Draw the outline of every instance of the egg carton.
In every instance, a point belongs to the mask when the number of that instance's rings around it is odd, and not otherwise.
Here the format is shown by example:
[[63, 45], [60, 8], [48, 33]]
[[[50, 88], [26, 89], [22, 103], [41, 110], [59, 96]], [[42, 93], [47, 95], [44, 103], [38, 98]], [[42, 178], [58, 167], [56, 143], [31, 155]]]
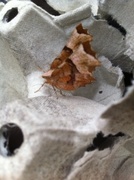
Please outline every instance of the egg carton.
[[[9, 180], [28, 180], [32, 179], [47, 180], [53, 179], [58, 180], [73, 180], [77, 179], [88, 180], [127, 179], [133, 179], [133, 162], [133, 139], [134, 135], [133, 126], [133, 115], [134, 89], [130, 87], [126, 96], [122, 98], [125, 88], [123, 78], [123, 71], [130, 72], [133, 66], [132, 58], [124, 57], [124, 52], [126, 52], [126, 42], [125, 35], [112, 25], [110, 25], [102, 9], [107, 1], [102, 2], [94, 1], [71, 1], [65, 1], [61, 1], [58, 5], [57, 1], [47, 1], [48, 5], [51, 6], [58, 15], [52, 15], [44, 9], [30, 1], [20, 1], [12, 0], [5, 4], [1, 3], [0, 20], [0, 49], [1, 47], [0, 60], [1, 75], [0, 82], [0, 151], [0, 164], [1, 168], [0, 173], [0, 179]], [[65, 45], [75, 27], [81, 23], [86, 28], [93, 37], [92, 46], [96, 53], [101, 65], [95, 70], [94, 75], [97, 81], [93, 83], [74, 91], [68, 92], [63, 91], [63, 95], [56, 91], [49, 85], [45, 84], [41, 89], [39, 89], [44, 82], [42, 77], [43, 72], [49, 69], [52, 62], [58, 56]], [[100, 16], [96, 13], [100, 10]], [[123, 60], [118, 61], [123, 56]]]

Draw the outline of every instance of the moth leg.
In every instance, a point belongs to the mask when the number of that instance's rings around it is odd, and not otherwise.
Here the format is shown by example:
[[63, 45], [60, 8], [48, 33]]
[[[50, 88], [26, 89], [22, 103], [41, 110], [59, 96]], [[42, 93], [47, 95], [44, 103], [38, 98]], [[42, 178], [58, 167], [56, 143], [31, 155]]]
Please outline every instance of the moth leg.
[[67, 96], [64, 94], [63, 94], [62, 90], [60, 90], [60, 94], [63, 96]]
[[52, 86], [54, 91], [56, 95], [57, 100], [58, 99], [58, 95], [55, 87], [53, 86]]
[[34, 93], [38, 93], [36, 92], [40, 91], [40, 89], [44, 86], [46, 82], [44, 82], [39, 89], [34, 92]]

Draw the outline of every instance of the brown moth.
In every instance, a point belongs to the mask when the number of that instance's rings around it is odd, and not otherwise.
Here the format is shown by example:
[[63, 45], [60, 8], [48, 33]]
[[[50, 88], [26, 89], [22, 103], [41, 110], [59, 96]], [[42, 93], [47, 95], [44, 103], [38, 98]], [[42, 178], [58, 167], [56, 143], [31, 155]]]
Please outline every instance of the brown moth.
[[95, 79], [92, 74], [92, 73], [98, 65], [99, 66], [100, 66], [100, 62], [96, 59], [96, 54], [92, 49], [90, 43], [92, 40], [92, 36], [88, 33], [86, 29], [83, 29], [82, 24], [79, 24], [73, 32], [66, 45], [63, 49], [58, 57], [54, 59], [54, 60], [51, 65], [49, 70], [42, 75], [42, 77], [46, 79], [46, 83], [47, 83], [61, 90], [68, 90], [68, 91], [77, 89], [78, 88], [87, 84], [89, 84], [95, 81]]

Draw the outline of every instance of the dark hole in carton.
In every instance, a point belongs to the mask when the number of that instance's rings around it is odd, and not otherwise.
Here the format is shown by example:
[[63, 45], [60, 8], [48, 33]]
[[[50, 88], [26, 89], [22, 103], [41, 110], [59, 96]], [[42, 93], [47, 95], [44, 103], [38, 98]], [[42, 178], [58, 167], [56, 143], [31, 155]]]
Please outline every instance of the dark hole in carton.
[[52, 8], [46, 1], [47, 0], [30, 0], [34, 3], [38, 6], [39, 6], [46, 11], [51, 14], [56, 16], [60, 15], [59, 12]]
[[2, 2], [6, 4], [8, 2], [5, 0], [0, 0], [0, 2]]
[[8, 10], [4, 16], [3, 19], [4, 22], [9, 22], [17, 16], [18, 12], [18, 8], [13, 8], [9, 10]]
[[119, 138], [125, 136], [125, 134], [121, 132], [118, 133], [114, 135], [110, 134], [106, 136], [103, 136], [105, 135], [101, 132], [99, 132], [95, 138], [93, 140], [92, 144], [91, 144], [87, 147], [86, 151], [92, 151], [96, 149], [100, 150], [99, 151], [103, 150], [107, 148], [112, 148], [116, 142]]
[[10, 156], [14, 155], [16, 150], [20, 148], [24, 140], [23, 132], [22, 132], [21, 128], [17, 125], [13, 123], [8, 123], [4, 125], [1, 128], [1, 140], [2, 142], [0, 144], [4, 146], [2, 148], [1, 146], [2, 149], [4, 147], [5, 149], [6, 154], [1, 154], [4, 156]]
[[120, 33], [124, 36], [126, 36], [127, 33], [124, 27], [121, 26], [116, 20], [117, 19], [115, 19], [110, 15], [105, 15], [105, 18], [110, 26], [112, 26], [120, 31]]
[[95, 16], [94, 16], [96, 20], [105, 19], [109, 25], [115, 28], [125, 37], [127, 33], [126, 29], [118, 23], [119, 22], [115, 19], [114, 18], [112, 15], [104, 13], [105, 12], [100, 12], [100, 14], [99, 14]]
[[134, 78], [133, 77], [133, 73], [131, 72], [123, 72], [124, 76], [124, 82], [125, 88], [123, 94], [124, 97], [127, 91], [128, 87], [130, 87], [133, 83]]
[[132, 84], [133, 77], [133, 73], [129, 72], [131, 73], [127, 72], [123, 72], [124, 76], [124, 82], [126, 87], [133, 85]]

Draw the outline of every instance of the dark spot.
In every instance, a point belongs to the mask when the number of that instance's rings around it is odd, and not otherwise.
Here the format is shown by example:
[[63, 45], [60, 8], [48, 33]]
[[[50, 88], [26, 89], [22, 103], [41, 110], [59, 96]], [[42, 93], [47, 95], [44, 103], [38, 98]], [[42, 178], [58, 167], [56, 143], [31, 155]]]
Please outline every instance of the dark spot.
[[0, 2], [2, 2], [6, 4], [8, 2], [5, 0], [0, 0]]
[[99, 91], [99, 94], [102, 94], [103, 92], [104, 91]]
[[7, 145], [7, 141], [4, 142], [4, 147], [8, 146]]
[[20, 128], [20, 127], [13, 123], [7, 123], [9, 124], [4, 124], [6, 125], [2, 126], [1, 130], [3, 131], [3, 135], [6, 139], [6, 142], [4, 143], [4, 147], [7, 146], [8, 154], [8, 156], [14, 155], [16, 149], [20, 148], [20, 147], [22, 144], [24, 140], [23, 132], [22, 131]]
[[64, 50], [69, 53], [71, 54], [73, 52], [72, 49], [68, 48], [70, 47], [64, 46], [63, 50]]
[[6, 138], [7, 140], [8, 136], [8, 131], [4, 131], [3, 134], [4, 138]]
[[18, 8], [13, 8], [9, 10], [8, 10], [4, 16], [3, 18], [3, 22], [9, 22], [17, 16], [18, 12]]
[[93, 17], [97, 20], [101, 19], [101, 17], [98, 13], [98, 15], [96, 15]]
[[107, 21], [109, 25], [119, 30], [123, 36], [126, 36], [126, 32], [127, 33], [124, 27], [123, 27], [110, 15], [105, 15], [105, 17], [104, 17]]
[[133, 85], [132, 84], [133, 77], [133, 73], [123, 72], [124, 76], [124, 83], [126, 87]]
[[126, 36], [127, 32], [126, 29], [119, 24], [116, 19], [113, 18], [112, 15], [107, 14], [104, 12], [100, 12], [100, 14], [96, 16], [94, 16], [96, 20], [105, 19], [109, 25], [115, 28], [119, 31], [120, 31], [120, 33], [124, 36]]
[[86, 151], [94, 151], [92, 150], [98, 149], [99, 151], [103, 150], [107, 148], [112, 148], [116, 141], [116, 139], [117, 141], [119, 137], [125, 136], [125, 134], [121, 132], [118, 133], [114, 135], [110, 134], [106, 136], [103, 136], [105, 135], [101, 132], [100, 131], [94, 139], [93, 138], [93, 143], [88, 146]]
[[117, 137], [121, 137], [125, 136], [125, 134], [121, 132], [118, 133], [113, 136]]
[[30, 0], [37, 5], [38, 6], [39, 6], [46, 11], [51, 14], [56, 16], [60, 15], [59, 12], [54, 9], [48, 4], [47, 4], [46, 0]]
[[127, 88], [131, 86], [132, 84], [133, 77], [133, 73], [132, 72], [128, 73], [130, 72], [123, 72], [124, 76], [124, 81], [125, 89], [123, 93], [123, 97], [126, 93], [127, 92]]

